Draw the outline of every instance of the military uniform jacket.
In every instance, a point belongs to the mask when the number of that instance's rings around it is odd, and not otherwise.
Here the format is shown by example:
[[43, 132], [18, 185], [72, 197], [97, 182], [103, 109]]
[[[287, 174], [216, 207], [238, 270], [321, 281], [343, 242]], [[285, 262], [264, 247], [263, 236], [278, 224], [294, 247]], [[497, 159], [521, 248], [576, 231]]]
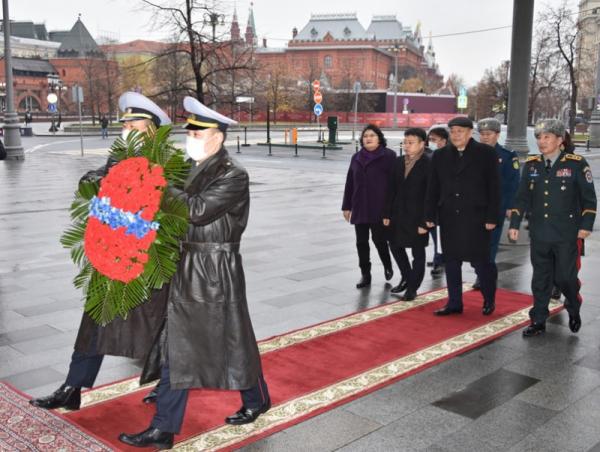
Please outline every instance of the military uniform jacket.
[[592, 231], [596, 213], [596, 197], [592, 174], [589, 166], [584, 158], [576, 154], [561, 153], [549, 172], [546, 172], [544, 159], [541, 155], [529, 157], [525, 163], [518, 192], [512, 210], [510, 228], [518, 229], [525, 212], [529, 212], [529, 230], [532, 239], [547, 242], [555, 242], [576, 240], [579, 229]]
[[260, 357], [247, 306], [245, 280], [239, 248], [241, 238], [247, 224], [249, 212], [249, 180], [247, 172], [230, 158], [223, 147], [219, 152], [192, 169], [182, 191], [170, 189], [188, 203], [190, 217], [188, 231], [181, 245], [182, 251], [177, 271], [171, 281], [167, 311], [166, 344], [159, 339], [160, 353], [154, 347], [143, 372], [141, 382], [147, 382], [159, 376], [160, 362], [156, 357], [167, 351], [170, 370], [171, 389], [183, 389], [197, 387], [245, 390], [255, 385], [261, 373]]
[[512, 207], [514, 198], [518, 189], [520, 176], [519, 167], [519, 160], [516, 152], [509, 150], [498, 144], [496, 144], [495, 149], [498, 159], [500, 172], [501, 190], [501, 195], [500, 218], [504, 219], [506, 211]]
[[431, 169], [425, 204], [425, 217], [427, 221], [435, 223], [438, 217], [441, 230], [441, 239], [444, 256], [449, 259], [473, 262], [474, 261], [489, 261], [491, 233], [484, 228], [486, 223], [497, 224], [500, 207], [500, 183], [497, 157], [494, 148], [471, 139], [468, 143], [461, 157], [455, 146], [450, 144], [434, 152], [431, 162]]
[[424, 153], [414, 165], [405, 179], [405, 156], [396, 158], [392, 170], [388, 187], [388, 192], [383, 217], [391, 220], [390, 224], [391, 232], [390, 237], [393, 245], [403, 247], [427, 247], [429, 234], [418, 234], [418, 227], [426, 228], [424, 217], [424, 204], [430, 165], [430, 158]]

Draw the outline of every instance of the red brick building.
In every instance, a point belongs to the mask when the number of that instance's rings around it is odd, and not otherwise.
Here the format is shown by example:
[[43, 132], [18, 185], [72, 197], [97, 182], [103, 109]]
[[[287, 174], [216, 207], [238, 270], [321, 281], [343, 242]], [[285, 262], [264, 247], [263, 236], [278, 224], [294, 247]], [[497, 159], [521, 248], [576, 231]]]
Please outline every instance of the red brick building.
[[401, 24], [395, 16], [374, 16], [368, 28], [364, 28], [358, 20], [356, 14], [320, 14], [311, 16], [310, 20], [299, 32], [294, 28], [291, 39], [285, 48], [274, 49], [263, 46], [256, 49], [256, 57], [260, 67], [267, 72], [273, 68], [285, 68], [288, 73], [297, 75], [298, 81], [307, 82], [318, 78], [325, 89], [338, 90], [346, 90], [353, 85], [358, 80], [364, 90], [393, 90], [394, 74], [397, 68], [399, 85], [406, 80], [416, 78], [421, 79], [425, 91], [433, 92], [442, 85], [443, 78], [438, 69], [431, 39], [425, 48], [419, 25], [414, 30]]

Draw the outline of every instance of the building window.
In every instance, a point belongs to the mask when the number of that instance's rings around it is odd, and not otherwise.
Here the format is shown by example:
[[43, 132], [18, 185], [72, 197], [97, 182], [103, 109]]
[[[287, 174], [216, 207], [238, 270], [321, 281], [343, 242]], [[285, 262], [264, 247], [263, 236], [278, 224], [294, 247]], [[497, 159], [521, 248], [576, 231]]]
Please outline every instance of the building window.
[[63, 77], [66, 76], [66, 70], [64, 69], [62, 69], [62, 75]]
[[345, 36], [345, 37], [349, 37], [351, 34], [351, 30], [347, 27], [345, 27], [343, 31], [343, 32]]
[[312, 37], [314, 38], [318, 35], [318, 31], [313, 27], [310, 32]]
[[328, 55], [324, 57], [324, 67], [327, 68], [331, 68], [333, 65], [333, 60], [332, 56]]

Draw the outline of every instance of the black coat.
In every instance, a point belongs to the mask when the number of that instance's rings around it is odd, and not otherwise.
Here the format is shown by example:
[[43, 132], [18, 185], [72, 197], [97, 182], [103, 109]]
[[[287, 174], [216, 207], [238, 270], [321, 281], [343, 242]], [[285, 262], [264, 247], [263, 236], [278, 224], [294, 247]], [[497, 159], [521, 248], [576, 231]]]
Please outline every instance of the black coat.
[[431, 170], [425, 205], [425, 217], [427, 221], [435, 223], [435, 219], [439, 218], [442, 247], [445, 258], [470, 262], [489, 260], [491, 231], [486, 231], [485, 223], [497, 224], [500, 207], [500, 181], [497, 155], [494, 148], [470, 139], [461, 157], [458, 150], [450, 143], [433, 154], [431, 165]]
[[391, 231], [390, 236], [393, 246], [408, 247], [427, 247], [429, 234], [418, 234], [418, 227], [426, 228], [424, 216], [424, 205], [430, 166], [430, 158], [423, 154], [413, 167], [405, 180], [405, 156], [398, 157], [394, 163], [388, 186], [388, 194], [384, 211], [384, 218], [389, 218], [391, 222], [389, 227]]
[[160, 290], [154, 290], [149, 301], [142, 304], [130, 311], [126, 319], [120, 318], [115, 319], [105, 326], [100, 326], [94, 322], [88, 314], [84, 312], [75, 343], [75, 350], [82, 352], [90, 352], [94, 334], [97, 338], [96, 352], [105, 355], [122, 356], [137, 359], [146, 359], [164, 321], [166, 314], [168, 290], [168, 284]]
[[168, 351], [171, 389], [183, 389], [197, 387], [228, 389], [247, 389], [255, 385], [261, 373], [260, 357], [247, 306], [245, 280], [239, 248], [241, 237], [246, 227], [249, 213], [249, 179], [246, 170], [231, 159], [224, 148], [192, 169], [183, 190], [170, 189], [187, 202], [190, 213], [190, 222], [186, 236], [182, 244], [182, 252], [177, 271], [172, 280], [169, 294], [166, 335], [162, 335], [147, 362], [140, 381], [145, 382], [159, 377], [160, 359], [165, 347]]

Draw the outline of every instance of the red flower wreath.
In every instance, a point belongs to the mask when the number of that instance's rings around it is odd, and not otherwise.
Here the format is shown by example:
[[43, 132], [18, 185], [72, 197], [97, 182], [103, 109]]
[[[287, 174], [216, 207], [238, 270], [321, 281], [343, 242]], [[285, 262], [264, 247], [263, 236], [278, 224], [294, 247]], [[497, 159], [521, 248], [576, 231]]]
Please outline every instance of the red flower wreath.
[[[126, 233], [126, 227], [122, 226], [115, 229], [96, 218], [89, 217], [84, 238], [84, 247], [86, 256], [97, 271], [111, 279], [127, 283], [135, 279], [143, 273], [145, 264], [148, 260], [148, 251], [156, 237], [156, 230], [151, 230], [142, 238]], [[102, 179], [98, 198], [108, 198], [112, 207], [134, 214], [139, 213], [145, 221], [152, 221], [159, 210], [162, 194], [167, 182], [163, 176], [163, 168], [158, 165], [152, 165], [146, 157], [133, 157], [124, 160], [111, 168], [107, 176]]]

